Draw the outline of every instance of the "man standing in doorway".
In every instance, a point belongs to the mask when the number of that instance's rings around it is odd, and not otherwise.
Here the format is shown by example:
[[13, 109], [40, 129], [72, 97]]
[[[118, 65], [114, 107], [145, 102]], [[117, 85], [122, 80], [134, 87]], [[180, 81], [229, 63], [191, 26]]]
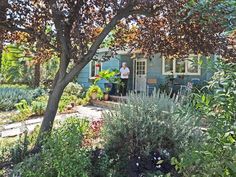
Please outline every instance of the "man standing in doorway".
[[124, 96], [126, 95], [127, 89], [128, 80], [130, 72], [129, 68], [128, 68], [126, 63], [124, 62], [123, 61], [122, 66], [120, 69], [121, 81], [122, 82], [120, 92], [121, 95]]

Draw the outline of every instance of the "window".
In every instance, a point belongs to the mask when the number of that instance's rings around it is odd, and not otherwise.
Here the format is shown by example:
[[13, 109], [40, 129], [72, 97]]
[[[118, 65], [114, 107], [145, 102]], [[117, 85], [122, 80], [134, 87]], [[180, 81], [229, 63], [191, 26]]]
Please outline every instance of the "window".
[[185, 59], [178, 59], [176, 60], [175, 61], [175, 74], [182, 74], [186, 73], [185, 67], [186, 61], [185, 63]]
[[101, 62], [93, 61], [93, 59], [90, 63], [90, 77], [97, 77], [95, 76], [99, 74], [98, 73], [102, 70], [102, 63]]
[[187, 58], [181, 59], [171, 59], [163, 58], [162, 71], [164, 75], [200, 75], [201, 73], [200, 66], [198, 60], [199, 62], [199, 56], [195, 55], [191, 55]]
[[165, 59], [167, 60], [163, 60], [164, 66], [164, 68], [163, 68], [166, 74], [172, 74], [173, 72], [173, 59]]

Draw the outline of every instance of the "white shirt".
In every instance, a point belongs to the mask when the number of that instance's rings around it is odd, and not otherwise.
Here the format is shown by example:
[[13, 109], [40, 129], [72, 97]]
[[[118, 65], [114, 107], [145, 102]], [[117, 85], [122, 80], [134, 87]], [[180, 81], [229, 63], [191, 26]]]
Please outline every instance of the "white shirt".
[[128, 67], [125, 68], [125, 70], [122, 66], [120, 69], [121, 77], [121, 79], [128, 79], [130, 71]]

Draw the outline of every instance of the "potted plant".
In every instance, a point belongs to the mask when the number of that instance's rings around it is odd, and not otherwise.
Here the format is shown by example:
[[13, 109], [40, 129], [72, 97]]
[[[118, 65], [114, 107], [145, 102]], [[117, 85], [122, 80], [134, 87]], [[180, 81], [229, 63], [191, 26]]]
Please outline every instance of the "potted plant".
[[95, 85], [91, 85], [88, 90], [86, 94], [86, 97], [93, 100], [100, 99], [104, 98], [103, 97], [103, 92], [99, 86]]
[[104, 83], [105, 88], [109, 88], [110, 90], [109, 89], [109, 94], [115, 94], [116, 92], [116, 85], [120, 82], [120, 78], [116, 76], [119, 74], [119, 70], [104, 70], [98, 73], [99, 77], [98, 76], [95, 80], [95, 83], [102, 79], [106, 81], [106, 83]]
[[106, 87], [105, 89], [104, 96], [104, 100], [107, 101], [109, 100], [109, 93], [111, 89], [112, 88]]

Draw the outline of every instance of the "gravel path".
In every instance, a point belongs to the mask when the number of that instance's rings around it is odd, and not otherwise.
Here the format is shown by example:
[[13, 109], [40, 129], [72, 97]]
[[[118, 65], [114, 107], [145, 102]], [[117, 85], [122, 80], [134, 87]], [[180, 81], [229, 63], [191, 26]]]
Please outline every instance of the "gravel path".
[[[19, 135], [23, 133], [26, 129], [30, 132], [32, 132], [37, 125], [40, 125], [43, 119], [43, 117], [38, 117], [38, 118], [27, 120], [23, 122], [14, 123], [10, 124], [2, 125], [0, 128], [0, 137], [10, 137]], [[86, 118], [92, 121], [101, 119], [104, 112], [108, 111], [108, 109], [95, 106], [79, 106], [75, 108], [75, 113], [65, 114], [61, 114], [56, 116], [55, 120], [63, 121], [68, 118], [74, 116], [78, 117], [79, 118]]]

